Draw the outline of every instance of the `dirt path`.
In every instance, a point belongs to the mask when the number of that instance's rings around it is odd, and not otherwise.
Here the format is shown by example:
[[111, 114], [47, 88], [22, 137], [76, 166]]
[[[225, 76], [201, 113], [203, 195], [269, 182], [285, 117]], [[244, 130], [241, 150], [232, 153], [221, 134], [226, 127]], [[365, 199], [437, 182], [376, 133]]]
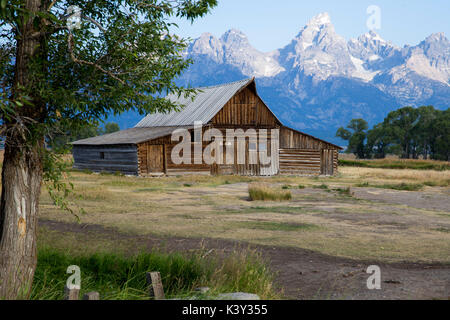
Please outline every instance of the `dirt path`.
[[[271, 269], [277, 273], [277, 284], [283, 287], [287, 297], [293, 299], [450, 299], [450, 265], [402, 263], [391, 264], [379, 263], [375, 261], [359, 261], [329, 256], [307, 250], [296, 248], [273, 247], [250, 245], [261, 252], [270, 261]], [[166, 250], [173, 251], [198, 250], [202, 245], [209, 249], [231, 251], [240, 246], [248, 244], [228, 240], [179, 238], [159, 238], [151, 235], [143, 236], [121, 233], [113, 229], [95, 225], [83, 225], [45, 220], [39, 220], [40, 225], [52, 230], [60, 232], [70, 232], [87, 235], [92, 234], [104, 236], [113, 241], [128, 239], [134, 241], [136, 245], [143, 246], [149, 249], [162, 247]], [[365, 271], [369, 265], [378, 265], [381, 269], [382, 281], [380, 290], [368, 290], [366, 284], [369, 275]]]

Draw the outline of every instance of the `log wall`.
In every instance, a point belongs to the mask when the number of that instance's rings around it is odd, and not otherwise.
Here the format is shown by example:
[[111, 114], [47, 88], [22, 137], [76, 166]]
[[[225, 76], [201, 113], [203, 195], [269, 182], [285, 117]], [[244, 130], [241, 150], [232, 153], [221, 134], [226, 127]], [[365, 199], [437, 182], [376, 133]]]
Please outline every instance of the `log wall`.
[[74, 168], [82, 170], [91, 170], [95, 172], [107, 172], [114, 173], [118, 172], [129, 175], [138, 175], [138, 166], [137, 147], [133, 145], [95, 146], [90, 146], [74, 145], [72, 151], [74, 159]]
[[287, 175], [321, 175], [321, 150], [305, 149], [280, 149], [280, 174]]
[[338, 150], [338, 147], [326, 142], [286, 127], [282, 127], [280, 130], [280, 148], [285, 149], [309, 149], [320, 150], [325, 149]]

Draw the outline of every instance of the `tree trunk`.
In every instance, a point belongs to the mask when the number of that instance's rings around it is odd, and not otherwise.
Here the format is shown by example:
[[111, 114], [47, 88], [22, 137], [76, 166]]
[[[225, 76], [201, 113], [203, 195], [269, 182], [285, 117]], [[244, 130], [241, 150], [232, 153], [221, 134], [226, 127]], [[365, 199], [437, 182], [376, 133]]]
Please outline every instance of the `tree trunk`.
[[29, 297], [36, 264], [36, 236], [38, 208], [42, 177], [42, 168], [39, 153], [36, 146], [28, 151], [6, 143], [2, 173], [2, 195], [0, 205], [0, 234], [1, 238], [0, 245], [0, 299], [25, 299]]
[[[45, 11], [48, 5], [48, 0], [25, 0], [22, 7], [29, 15], [23, 14], [20, 29], [16, 31], [17, 47], [16, 52], [14, 81], [12, 89], [12, 99], [17, 100], [23, 95], [28, 95], [31, 99], [32, 106], [17, 107], [13, 119], [3, 119], [3, 123], [8, 129], [6, 134], [4, 160], [2, 171], [2, 193], [0, 203], [0, 299], [23, 299], [29, 297], [36, 264], [36, 234], [39, 199], [43, 174], [41, 155], [44, 140], [37, 130], [36, 124], [42, 124], [45, 117], [45, 105], [39, 95], [39, 85], [41, 85], [46, 72], [47, 43], [45, 38], [40, 32], [44, 27], [43, 23], [36, 24], [39, 11]], [[34, 123], [30, 123], [29, 119], [33, 119]]]

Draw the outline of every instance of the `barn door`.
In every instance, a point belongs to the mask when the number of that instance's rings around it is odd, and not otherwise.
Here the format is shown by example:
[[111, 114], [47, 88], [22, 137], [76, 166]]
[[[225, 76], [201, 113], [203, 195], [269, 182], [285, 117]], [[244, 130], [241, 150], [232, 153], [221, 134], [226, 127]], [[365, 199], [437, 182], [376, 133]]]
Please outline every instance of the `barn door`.
[[147, 148], [147, 167], [148, 173], [162, 173], [164, 172], [164, 168], [163, 145], [148, 145]]
[[334, 151], [332, 150], [322, 150], [321, 157], [321, 175], [330, 175], [330, 176], [334, 175]]

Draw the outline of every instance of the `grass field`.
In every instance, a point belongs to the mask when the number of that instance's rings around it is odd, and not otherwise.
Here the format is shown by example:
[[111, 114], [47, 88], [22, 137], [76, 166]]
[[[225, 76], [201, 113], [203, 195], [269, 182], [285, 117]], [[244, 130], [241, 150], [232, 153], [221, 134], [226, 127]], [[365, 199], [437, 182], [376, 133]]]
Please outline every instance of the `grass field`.
[[[73, 208], [84, 208], [85, 214], [80, 215], [80, 228], [71, 231], [65, 227], [78, 223], [74, 216], [55, 207], [44, 187], [42, 192], [39, 219], [46, 222], [38, 230], [39, 261], [33, 292], [33, 299], [61, 299], [62, 287], [67, 276], [61, 266], [81, 264], [86, 273], [84, 291], [101, 291], [103, 299], [147, 299], [147, 293], [143, 275], [147, 271], [161, 270], [168, 297], [192, 296], [194, 287], [209, 286], [212, 294], [235, 291], [253, 292], [268, 300], [283, 297], [283, 290], [274, 281], [279, 270], [270, 269], [269, 264], [258, 252], [244, 246], [250, 245], [263, 246], [258, 248], [295, 248], [350, 261], [376, 261], [380, 263], [450, 263], [450, 170], [395, 169], [354, 166], [341, 166], [335, 177], [310, 177], [278, 176], [269, 178], [232, 176], [187, 176], [152, 178], [127, 177], [115, 174], [98, 174], [73, 170], [69, 174], [75, 189], [68, 199]], [[189, 249], [192, 245], [183, 245], [187, 238], [199, 243], [204, 239], [223, 241], [237, 241], [243, 247], [223, 250]], [[155, 251], [153, 244], [142, 245], [154, 237], [175, 245], [175, 251]], [[316, 286], [304, 297], [315, 297], [324, 279], [318, 276]], [[410, 279], [409, 286], [417, 282], [419, 286], [430, 281]], [[296, 283], [289, 289], [291, 296], [297, 296]], [[60, 227], [47, 227], [53, 223], [59, 223]], [[283, 267], [284, 255], [277, 265]], [[107, 265], [113, 265], [117, 269], [109, 270]], [[319, 264], [313, 268], [319, 269], [325, 265]], [[339, 273], [336, 279], [345, 279]], [[285, 280], [287, 287], [293, 281]]]
[[[450, 233], [450, 216], [447, 205], [449, 191], [450, 171], [341, 167], [337, 177], [284, 177], [258, 178], [231, 176], [214, 177], [192, 176], [148, 179], [110, 175], [89, 174], [74, 171], [71, 178], [76, 187], [70, 201], [86, 210], [86, 214], [81, 216], [82, 223], [97, 224], [139, 235], [152, 234], [165, 237], [213, 238], [237, 240], [255, 244], [298, 247], [317, 251], [325, 254], [356, 259], [378, 259], [384, 261], [429, 261], [450, 262]], [[291, 198], [284, 201], [250, 201], [249, 184], [255, 183], [267, 186], [280, 193], [289, 192]], [[44, 191], [41, 204], [41, 218], [73, 223], [74, 218], [53, 206], [48, 196]], [[426, 199], [417, 204], [412, 201], [418, 197]], [[427, 203], [442, 205], [438, 208], [425, 205]]]
[[435, 170], [439, 171], [450, 170], [450, 163], [442, 161], [413, 160], [390, 159], [374, 160], [355, 160], [341, 159], [338, 164], [342, 166], [361, 167], [373, 168], [392, 169], [403, 169], [426, 170]]

